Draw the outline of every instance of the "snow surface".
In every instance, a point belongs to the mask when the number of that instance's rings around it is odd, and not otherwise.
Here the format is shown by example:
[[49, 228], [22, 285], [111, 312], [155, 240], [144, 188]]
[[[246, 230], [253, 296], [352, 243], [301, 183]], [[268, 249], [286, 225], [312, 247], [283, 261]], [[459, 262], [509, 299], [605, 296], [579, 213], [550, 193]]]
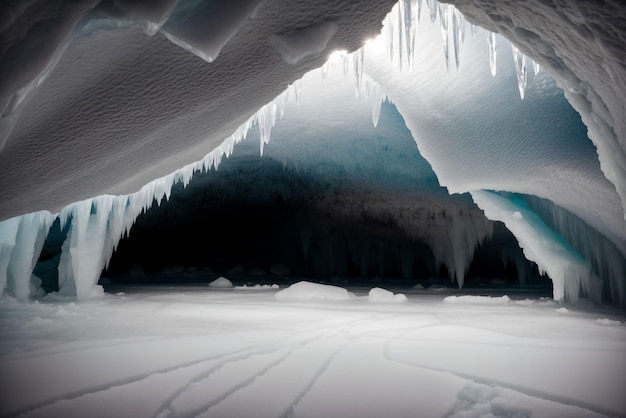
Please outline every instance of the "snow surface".
[[454, 303], [477, 304], [508, 304], [512, 300], [506, 295], [498, 297], [485, 296], [466, 295], [462, 296], [448, 296], [444, 298], [443, 303]]
[[[125, 294], [76, 304], [62, 297], [50, 297], [37, 303], [19, 303], [7, 297], [0, 301], [0, 382], [3, 392], [0, 414], [30, 417], [108, 417], [147, 416], [328, 417], [483, 416], [592, 417], [626, 415], [626, 401], [622, 395], [626, 382], [626, 326], [601, 326], [598, 320], [616, 317], [615, 313], [572, 310], [564, 316], [543, 300], [530, 299], [531, 304], [481, 304], [441, 303], [447, 294], [408, 294], [406, 304], [373, 304], [360, 297], [347, 300], [294, 303], [277, 300], [273, 289], [250, 292], [225, 292], [202, 287], [150, 288], [119, 287], [114, 290]], [[356, 288], [357, 295], [368, 295]]]

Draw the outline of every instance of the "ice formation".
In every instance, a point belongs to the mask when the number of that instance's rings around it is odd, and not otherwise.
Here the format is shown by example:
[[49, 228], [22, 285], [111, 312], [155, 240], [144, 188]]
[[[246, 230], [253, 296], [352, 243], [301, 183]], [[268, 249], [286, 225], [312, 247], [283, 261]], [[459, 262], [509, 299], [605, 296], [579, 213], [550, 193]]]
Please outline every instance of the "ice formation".
[[[624, 306], [624, 255], [626, 251], [626, 226], [624, 219], [626, 180], [622, 122], [614, 115], [620, 101], [602, 102], [608, 94], [567, 72], [567, 65], [550, 61], [545, 55], [532, 63], [535, 76], [541, 64], [564, 86], [566, 96], [585, 121], [599, 157], [599, 163], [583, 144], [567, 150], [563, 146], [569, 133], [533, 132], [532, 124], [524, 139], [515, 134], [484, 135], [502, 128], [502, 122], [521, 124], [523, 119], [505, 112], [519, 110], [504, 103], [501, 96], [512, 97], [503, 77], [497, 77], [491, 87], [477, 71], [496, 70], [496, 35], [487, 32], [486, 66], [462, 65], [465, 55], [479, 61], [478, 41], [469, 42], [465, 34], [466, 21], [454, 6], [428, 0], [429, 16], [434, 25], [419, 34], [422, 1], [403, 1], [391, 11], [383, 25], [382, 36], [352, 53], [336, 54], [337, 60], [328, 64], [340, 66], [345, 74], [352, 65], [356, 97], [372, 100], [372, 122], [377, 125], [381, 102], [387, 97], [397, 105], [425, 158], [431, 163], [441, 183], [452, 193], [470, 192], [490, 219], [503, 221], [523, 245], [526, 255], [553, 278], [556, 300], [576, 300], [580, 293], [599, 301], [603, 286], [591, 269], [601, 270], [609, 299]], [[205, 158], [146, 185], [137, 193], [99, 196], [65, 207], [58, 216], [71, 225], [59, 268], [61, 291], [74, 292], [81, 299], [98, 293], [97, 280], [121, 236], [128, 231], [137, 215], [156, 201], [167, 198], [174, 182], [187, 183], [195, 171], [216, 168], [222, 156], [231, 154], [234, 144], [245, 138], [251, 126], [259, 127], [261, 152], [270, 139], [272, 128], [282, 116], [290, 93], [300, 102], [301, 84], [296, 80], [285, 92], [258, 110]], [[245, 21], [253, 16], [259, 2], [249, 1], [240, 9], [217, 2], [228, 12], [218, 17], [207, 3], [189, 5], [160, 2], [159, 13], [132, 15], [138, 11], [116, 10], [123, 16], [131, 16], [143, 22], [149, 34], [161, 29], [172, 41], [212, 62]], [[32, 294], [30, 288], [32, 264], [54, 216], [40, 213], [7, 220], [0, 224], [0, 288], [22, 299]], [[77, 6], [60, 22], [48, 45], [39, 45], [45, 52], [41, 61], [32, 63], [27, 71], [2, 72], [14, 76], [3, 84], [1, 132], [3, 145], [26, 102], [58, 61], [84, 11]], [[483, 190], [507, 190], [547, 198], [577, 216], [603, 236], [618, 250], [608, 255], [603, 251], [577, 253], [530, 209]], [[272, 42], [289, 65], [296, 65], [310, 55], [326, 50], [340, 26], [330, 23], [275, 35]], [[517, 89], [526, 103], [537, 93], [535, 112], [526, 117], [541, 119], [542, 105], [547, 106], [554, 91], [545, 83], [529, 91], [528, 60], [522, 52], [531, 50], [532, 36], [512, 36], [518, 42], [511, 50]], [[435, 254], [455, 274], [460, 286], [474, 246], [490, 232], [476, 229], [473, 235], [464, 230], [451, 237], [452, 249], [434, 249]], [[492, 97], [501, 111], [479, 127], [471, 124], [487, 109], [484, 98], [487, 88], [502, 91]], [[432, 49], [433, 32], [443, 41], [443, 60], [418, 56], [417, 51]], [[220, 24], [206, 28], [207, 33], [194, 33], [187, 20], [203, 18], [218, 19]], [[510, 147], [498, 162], [488, 153]], [[453, 59], [455, 70], [444, 78], [422, 76], [447, 73]], [[567, 240], [582, 241], [581, 233], [574, 231]], [[562, 160], [555, 161], [555, 154], [568, 152]], [[500, 56], [498, 76], [505, 74]], [[560, 230], [573, 230], [569, 225], [559, 225]], [[583, 203], [579, 195], [591, 196]], [[514, 162], [524, 156], [523, 165]], [[483, 38], [480, 52], [486, 50]]]
[[[543, 222], [540, 217], [520, 201], [510, 200], [493, 193], [484, 191], [473, 191], [472, 195], [473, 199], [489, 218], [503, 222], [509, 230], [513, 232], [522, 248], [527, 259], [534, 261], [539, 266], [540, 270], [547, 273], [553, 282], [553, 296], [555, 300], [560, 301], [566, 300], [576, 302], [581, 293], [596, 302], [601, 302], [601, 284], [599, 278], [592, 273], [590, 264], [558, 235]], [[623, 303], [624, 293], [614, 295], [619, 298], [619, 302]]]
[[347, 301], [355, 298], [355, 295], [343, 288], [336, 286], [302, 281], [292, 285], [285, 289], [278, 291], [275, 295], [276, 299], [283, 301]]
[[407, 301], [406, 295], [400, 293], [396, 294], [388, 290], [376, 287], [378, 288], [372, 288], [368, 293], [368, 301], [376, 303], [402, 303]]

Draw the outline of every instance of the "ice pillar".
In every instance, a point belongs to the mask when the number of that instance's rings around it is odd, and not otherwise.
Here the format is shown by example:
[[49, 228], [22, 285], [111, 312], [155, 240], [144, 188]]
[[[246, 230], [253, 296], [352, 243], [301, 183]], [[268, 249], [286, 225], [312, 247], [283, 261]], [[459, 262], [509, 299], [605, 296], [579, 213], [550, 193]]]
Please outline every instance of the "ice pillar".
[[26, 300], [36, 292], [40, 284], [32, 281], [32, 273], [51, 225], [54, 218], [52, 214], [46, 211], [42, 211], [16, 217], [0, 223], [0, 295], [7, 293], [20, 300]]

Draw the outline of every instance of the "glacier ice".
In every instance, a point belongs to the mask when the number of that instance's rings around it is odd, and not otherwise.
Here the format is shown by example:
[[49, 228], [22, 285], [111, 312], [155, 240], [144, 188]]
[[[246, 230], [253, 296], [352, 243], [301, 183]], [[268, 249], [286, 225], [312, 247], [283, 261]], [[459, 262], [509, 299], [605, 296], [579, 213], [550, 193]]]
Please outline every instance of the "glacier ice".
[[485, 191], [471, 191], [474, 200], [485, 213], [488, 218], [503, 222], [516, 237], [527, 259], [535, 262], [542, 272], [546, 272], [553, 281], [553, 296], [555, 300], [577, 302], [581, 293], [595, 302], [601, 302], [601, 286], [600, 279], [592, 273], [590, 263], [566, 243], [563, 238], [548, 227], [537, 214], [532, 211], [523, 202], [505, 198], [494, 193]]
[[0, 223], [0, 296], [5, 292], [19, 300], [25, 300], [32, 296], [36, 296], [40, 285], [32, 275], [36, 263], [53, 220], [53, 215], [45, 211], [22, 215]]
[[[417, 36], [421, 2], [402, 1], [392, 12], [383, 27], [383, 39], [374, 40], [354, 53], [341, 55], [344, 73], [352, 63], [356, 95], [372, 101], [372, 122], [376, 125], [380, 112], [380, 103], [387, 97], [395, 103], [407, 122], [423, 155], [430, 161], [442, 184], [453, 193], [471, 191], [476, 199], [493, 204], [494, 197], [485, 198], [481, 189], [507, 190], [548, 198], [578, 216], [609, 239], [621, 254], [625, 254], [624, 197], [623, 153], [617, 142], [609, 110], [592, 106], [587, 99], [594, 94], [573, 78], [564, 82], [566, 96], [583, 117], [599, 154], [601, 174], [596, 163], [574, 150], [568, 150], [572, 163], [550, 161], [564, 139], [545, 132], [533, 132], [523, 141], [505, 132], [480, 146], [493, 150], [510, 145], [512, 155], [522, 155], [534, 162], [524, 168], [509, 159], [494, 161], [472, 141], [485, 136], [496, 125], [476, 126], [463, 125], [459, 120], [474, 119], [475, 114], [466, 110], [486, 93], [480, 83], [485, 79], [465, 65], [462, 78], [448, 79], [420, 76], [438, 72], [442, 65], [431, 59], [417, 61], [415, 50], [429, 50], [434, 37]], [[216, 168], [223, 155], [231, 155], [234, 144], [244, 138], [253, 125], [259, 126], [261, 154], [269, 141], [272, 128], [283, 114], [288, 92], [292, 91], [299, 102], [301, 93], [299, 80], [282, 95], [266, 105], [241, 125], [237, 131], [206, 157], [148, 185], [134, 195], [102, 196], [72, 205], [62, 211], [60, 219], [71, 224], [69, 238], [64, 245], [60, 273], [63, 289], [74, 292], [81, 298], [89, 297], [94, 290], [99, 273], [106, 264], [120, 237], [127, 232], [135, 217], [156, 199], [167, 198], [174, 182], [188, 183], [194, 171]], [[556, 243], [545, 258], [528, 249], [542, 270], [547, 271], [555, 282], [555, 299], [576, 300], [581, 287], [584, 294], [598, 300], [598, 281], [590, 272], [589, 258], [610, 279], [609, 294], [623, 306], [623, 264], [618, 257], [583, 252], [584, 259], [568, 248], [556, 250]], [[257, 2], [249, 1], [243, 14], [233, 13], [216, 34], [184, 34], [179, 37], [172, 35], [174, 22], [185, 21], [186, 6], [173, 10], [165, 7], [157, 25], [175, 41], [208, 60], [214, 59], [242, 21], [253, 14]], [[20, 298], [27, 294], [24, 275], [29, 256], [13, 249], [25, 246], [36, 248], [46, 224], [43, 219], [38, 227], [21, 220], [17, 230], [13, 221], [1, 226], [4, 241], [1, 250], [0, 267], [6, 266], [6, 279]], [[465, 20], [455, 7], [428, 0], [431, 21], [440, 20], [434, 27], [438, 38], [443, 39], [445, 70], [449, 67], [451, 43], [456, 69], [469, 54], [475, 59], [479, 54], [475, 43], [462, 48]], [[452, 248], [436, 250], [437, 256], [457, 278], [460, 285], [474, 246], [490, 233], [487, 229], [474, 235], [463, 232], [450, 237]], [[516, 84], [521, 97], [530, 102], [530, 93], [538, 93], [538, 105], [549, 106], [554, 89], [540, 78], [538, 61], [533, 59], [533, 73], [544, 84], [533, 87], [528, 82], [527, 59], [518, 47], [512, 47]], [[532, 242], [524, 247], [537, 249], [539, 244], [528, 237], [531, 231], [556, 239], [538, 222], [519, 227], [528, 217], [529, 213], [516, 209], [506, 218], [520, 242]], [[488, 57], [491, 74], [496, 75], [495, 35], [488, 33]], [[36, 87], [54, 65], [53, 59], [31, 81]], [[295, 51], [313, 50], [300, 42], [307, 37], [300, 33]], [[12, 103], [19, 105], [31, 92], [27, 91], [15, 95]], [[1, 123], [10, 123], [16, 115], [17, 105]], [[502, 213], [487, 210], [489, 217], [496, 220], [506, 216]], [[577, 201], [576, 195], [594, 196], [590, 203]], [[291, 51], [285, 59], [295, 63], [301, 58]], [[510, 115], [495, 113], [492, 120], [506, 120]], [[442, 106], [449, 99], [452, 104], [464, 104], [458, 108]], [[581, 232], [576, 232], [568, 240], [580, 240]], [[478, 114], [484, 109], [478, 103], [473, 110]], [[498, 75], [511, 74], [510, 65]], [[450, 145], [460, 136], [466, 141]], [[331, 37], [332, 28], [328, 27], [323, 32]], [[538, 142], [548, 143], [548, 153]], [[498, 80], [498, 88], [510, 80]], [[65, 29], [76, 25], [69, 19]], [[381, 56], [387, 56], [391, 62], [388, 66]], [[328, 39], [314, 44], [327, 46]], [[445, 121], [456, 121], [447, 129]], [[452, 90], [460, 96], [450, 99]], [[202, 5], [210, 18], [209, 6]], [[574, 191], [564, 191], [564, 183]], [[21, 239], [21, 224], [26, 225]], [[186, 42], [194, 37], [195, 43]]]

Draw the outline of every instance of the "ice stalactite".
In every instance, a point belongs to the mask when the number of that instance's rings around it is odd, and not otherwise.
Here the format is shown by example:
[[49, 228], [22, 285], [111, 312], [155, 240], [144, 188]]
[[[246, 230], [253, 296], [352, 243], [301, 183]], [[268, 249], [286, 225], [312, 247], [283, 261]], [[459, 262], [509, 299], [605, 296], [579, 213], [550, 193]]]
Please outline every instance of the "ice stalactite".
[[46, 211], [42, 211], [16, 217], [0, 223], [0, 296], [6, 293], [20, 300], [25, 300], [37, 293], [40, 285], [32, 275], [34, 267], [40, 253], [46, 236], [54, 219], [53, 215]]
[[517, 74], [518, 86], [521, 99], [524, 99], [527, 82], [528, 75], [527, 70], [527, 57], [520, 52], [519, 49], [512, 45], [513, 56], [515, 64], [516, 74]]
[[540, 64], [534, 61], [532, 61], [533, 73], [533, 75], [537, 76], [539, 73], [541, 69]]
[[497, 62], [497, 51], [496, 34], [493, 32], [488, 32], [488, 37], [489, 59], [490, 65], [491, 75], [495, 77], [497, 68], [496, 64]]
[[490, 238], [493, 233], [493, 223], [483, 219], [471, 218], [460, 213], [450, 215], [440, 230], [441, 236], [434, 234], [430, 238], [429, 244], [433, 252], [436, 264], [445, 266], [451, 278], [455, 279], [460, 289], [464, 284], [465, 275], [473, 258], [476, 248], [485, 240]]
[[[407, 67], [410, 72], [415, 64], [415, 46], [421, 13], [422, 1], [401, 0], [390, 12], [384, 21], [381, 34], [387, 41], [386, 47], [389, 60], [402, 72]], [[443, 43], [444, 58], [448, 69], [450, 64], [450, 44], [454, 55], [454, 62], [456, 70], [460, 70], [461, 60], [461, 47], [465, 37], [465, 27], [469, 24], [459, 10], [451, 4], [440, 3], [435, 0], [427, 0], [426, 5], [429, 9], [430, 22], [434, 24], [439, 19], [440, 32]], [[513, 46], [515, 64], [519, 69], [518, 75], [520, 94], [523, 98], [525, 92], [527, 76], [526, 69], [528, 58]], [[487, 31], [488, 49], [491, 75], [496, 76], [496, 33]], [[539, 73], [539, 65], [533, 62], [533, 71], [535, 75]], [[476, 32], [476, 26], [470, 24], [470, 30], [473, 36]]]
[[353, 53], [352, 52], [353, 62], [353, 66], [355, 81], [355, 94], [358, 99], [361, 93], [362, 86], [363, 72], [364, 54], [364, 50], [365, 49], [361, 48]]
[[[449, 205], [437, 198], [433, 199], [423, 195], [418, 197], [406, 197], [369, 194], [362, 196], [357, 193], [343, 192], [331, 199], [323, 200], [318, 203], [318, 208], [338, 220], [353, 218], [355, 213], [366, 219], [374, 220], [378, 223], [383, 224], [394, 220], [395, 228], [414, 242], [424, 243], [432, 252], [433, 257], [432, 274], [436, 275], [440, 267], [445, 266], [450, 277], [462, 286], [476, 249], [493, 235], [494, 223], [483, 216], [476, 207], [461, 208]], [[356, 256], [355, 260], [364, 275], [370, 274], [368, 248], [350, 248]], [[389, 205], [389, 201], [396, 201], [393, 206]], [[361, 261], [357, 257], [364, 257]], [[367, 202], [366, 206], [361, 202]]]
[[503, 222], [506, 226], [515, 236], [527, 259], [535, 262], [541, 273], [547, 273], [553, 282], [553, 298], [561, 302], [566, 301], [576, 303], [581, 295], [586, 296], [594, 302], [600, 302], [602, 295], [600, 279], [592, 272], [591, 265], [582, 256], [566, 243], [562, 237], [546, 225], [538, 215], [519, 199], [510, 199], [492, 192], [481, 190], [471, 192], [474, 201], [484, 212], [489, 219]]
[[[107, 265], [114, 250], [123, 235], [127, 234], [139, 213], [146, 207], [150, 206], [152, 202], [141, 201], [136, 197], [103, 195], [67, 206], [60, 214], [61, 228], [70, 221], [68, 236], [62, 247], [62, 252], [59, 267], [59, 293], [67, 295], [75, 295], [78, 299], [83, 300], [100, 295], [103, 291], [97, 284], [102, 270]], [[146, 198], [148, 193], [142, 193]]]
[[441, 34], [443, 42], [443, 47], [446, 67], [449, 71], [449, 24], [450, 26], [448, 10], [451, 6], [442, 3], [438, 3], [438, 11], [440, 22], [441, 30]]

